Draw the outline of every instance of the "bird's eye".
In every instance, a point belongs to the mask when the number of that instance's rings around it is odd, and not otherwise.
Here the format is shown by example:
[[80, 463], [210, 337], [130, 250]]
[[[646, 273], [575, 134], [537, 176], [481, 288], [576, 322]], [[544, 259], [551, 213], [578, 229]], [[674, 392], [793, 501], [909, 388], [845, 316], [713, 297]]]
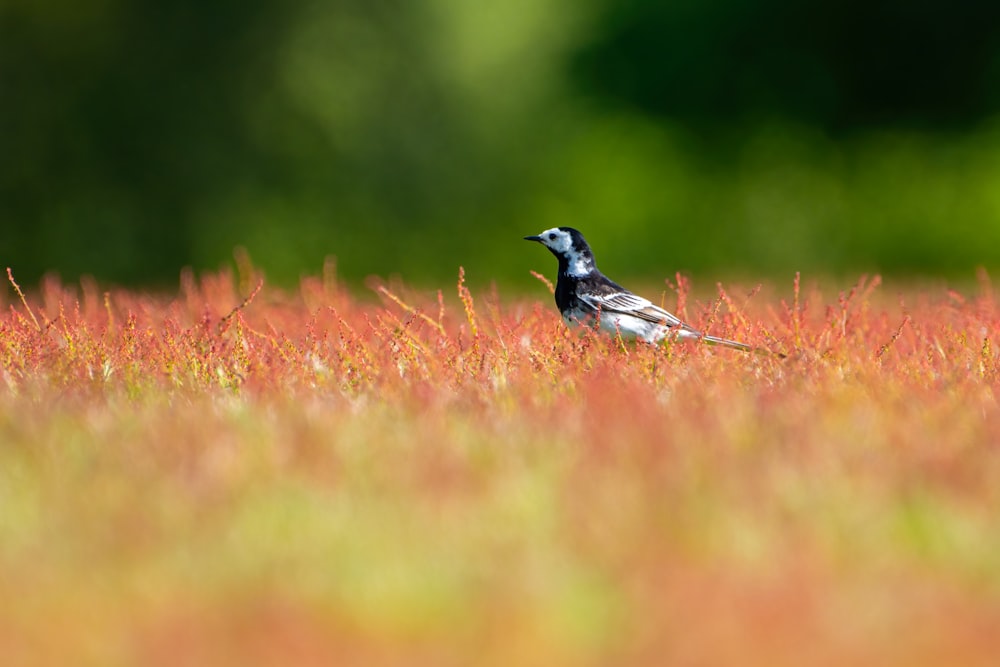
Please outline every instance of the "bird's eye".
[[549, 240], [555, 240], [556, 236], [554, 233], [550, 233], [548, 236]]

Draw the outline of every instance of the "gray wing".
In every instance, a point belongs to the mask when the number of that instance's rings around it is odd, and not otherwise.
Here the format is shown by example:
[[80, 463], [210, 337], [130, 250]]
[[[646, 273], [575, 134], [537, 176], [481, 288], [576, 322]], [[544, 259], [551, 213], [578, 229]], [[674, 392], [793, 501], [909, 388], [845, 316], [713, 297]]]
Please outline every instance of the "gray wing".
[[617, 292], [602, 295], [590, 294], [577, 294], [578, 298], [595, 309], [599, 309], [603, 312], [629, 315], [649, 322], [663, 325], [669, 327], [680, 327], [691, 332], [695, 330], [664, 309], [659, 307], [642, 297], [626, 291], [615, 291]]
[[626, 315], [671, 328], [679, 328], [677, 335], [681, 338], [696, 338], [713, 345], [718, 345], [751, 352], [774, 355], [783, 359], [786, 355], [782, 353], [774, 353], [762, 348], [755, 348], [740, 342], [707, 335], [682, 322], [677, 317], [647, 300], [626, 290], [615, 283], [610, 283], [583, 294], [578, 293], [577, 298], [592, 308], [601, 312]]

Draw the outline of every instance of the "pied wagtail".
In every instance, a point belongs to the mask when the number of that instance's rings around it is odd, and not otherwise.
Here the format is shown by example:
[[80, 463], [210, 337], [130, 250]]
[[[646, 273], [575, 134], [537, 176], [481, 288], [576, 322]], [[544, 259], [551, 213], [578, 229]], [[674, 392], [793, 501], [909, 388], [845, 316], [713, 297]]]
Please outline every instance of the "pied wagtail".
[[670, 336], [679, 340], [692, 339], [746, 351], [758, 351], [743, 343], [707, 335], [686, 324], [672, 314], [610, 280], [597, 269], [592, 251], [580, 232], [571, 227], [557, 227], [523, 239], [541, 243], [555, 255], [560, 263], [555, 293], [555, 300], [565, 322], [571, 326], [593, 325], [594, 318], [599, 317], [599, 329], [627, 340], [638, 339], [655, 344]]

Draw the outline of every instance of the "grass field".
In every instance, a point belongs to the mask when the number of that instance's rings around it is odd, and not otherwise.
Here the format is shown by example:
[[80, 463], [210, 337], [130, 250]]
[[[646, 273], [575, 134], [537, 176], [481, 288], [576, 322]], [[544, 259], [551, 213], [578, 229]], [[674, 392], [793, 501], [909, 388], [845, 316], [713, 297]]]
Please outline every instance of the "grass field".
[[985, 275], [976, 289], [891, 287], [871, 278], [847, 286], [801, 282], [696, 294], [682, 281], [665, 291], [665, 306], [709, 332], [788, 353], [788, 359], [688, 344], [653, 349], [566, 331], [541, 283], [529, 299], [449, 288], [443, 296], [380, 285], [362, 299], [338, 285], [333, 268], [287, 292], [266, 285], [246, 266], [239, 275], [183, 276], [178, 294], [156, 295], [46, 282], [20, 299], [12, 284], [0, 303], [0, 651], [3, 665], [881, 665], [996, 665], [1000, 651], [1000, 410], [997, 403], [1000, 306]]

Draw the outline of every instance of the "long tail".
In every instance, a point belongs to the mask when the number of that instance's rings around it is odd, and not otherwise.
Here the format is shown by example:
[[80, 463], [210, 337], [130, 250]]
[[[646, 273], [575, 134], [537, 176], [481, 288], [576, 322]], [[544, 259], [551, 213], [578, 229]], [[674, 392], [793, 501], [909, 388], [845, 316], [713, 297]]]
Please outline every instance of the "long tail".
[[785, 359], [787, 355], [759, 347], [753, 347], [744, 343], [717, 337], [705, 334], [703, 334], [698, 338], [703, 342], [710, 345], [716, 345], [753, 353], [780, 357]]

